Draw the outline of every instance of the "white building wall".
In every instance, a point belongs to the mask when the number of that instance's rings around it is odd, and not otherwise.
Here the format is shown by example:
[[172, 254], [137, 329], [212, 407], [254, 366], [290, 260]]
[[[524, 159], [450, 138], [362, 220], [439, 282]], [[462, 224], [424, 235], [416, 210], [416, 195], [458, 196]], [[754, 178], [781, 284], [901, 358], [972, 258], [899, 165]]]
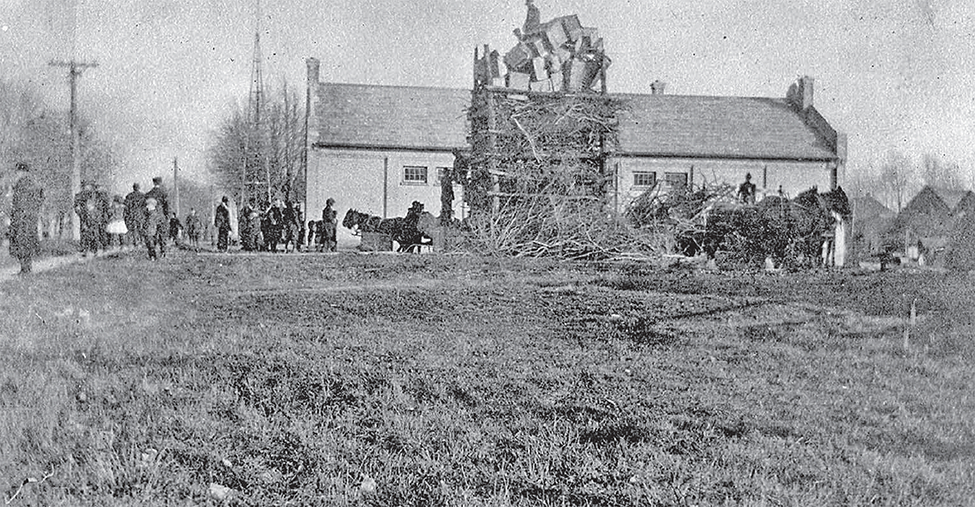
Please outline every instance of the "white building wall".
[[[438, 169], [452, 167], [454, 162], [453, 154], [448, 152], [381, 151], [312, 148], [308, 156], [308, 193], [307, 212], [308, 220], [319, 220], [327, 198], [335, 198], [339, 222], [337, 238], [340, 247], [354, 247], [360, 240], [340, 224], [349, 209], [387, 218], [405, 216], [413, 201], [424, 203], [424, 209], [438, 217], [441, 207]], [[427, 183], [404, 180], [406, 166], [427, 168]], [[466, 217], [466, 212], [462, 206], [462, 189], [455, 184], [454, 215], [458, 218]]]
[[757, 185], [759, 201], [766, 193], [777, 194], [780, 184], [786, 196], [791, 197], [814, 186], [823, 192], [830, 189], [830, 163], [819, 162], [707, 159], [655, 158], [622, 157], [610, 161], [616, 171], [618, 195], [615, 201], [618, 211], [624, 211], [630, 203], [649, 188], [634, 185], [637, 173], [653, 173], [657, 181], [661, 183], [660, 192], [666, 192], [671, 188], [667, 183], [667, 173], [685, 174], [688, 182], [696, 189], [702, 185], [727, 184], [736, 187], [744, 181], [746, 174], [751, 173], [753, 183]]

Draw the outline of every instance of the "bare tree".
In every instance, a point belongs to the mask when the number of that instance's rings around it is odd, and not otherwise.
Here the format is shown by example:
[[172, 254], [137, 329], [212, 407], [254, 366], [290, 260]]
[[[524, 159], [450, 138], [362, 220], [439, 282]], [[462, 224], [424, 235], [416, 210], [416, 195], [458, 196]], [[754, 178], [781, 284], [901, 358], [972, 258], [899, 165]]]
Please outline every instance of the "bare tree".
[[888, 206], [892, 203], [896, 205], [895, 210], [899, 212], [904, 206], [906, 197], [915, 185], [916, 178], [914, 166], [909, 158], [903, 154], [895, 151], [890, 151], [881, 169], [880, 177], [885, 193]]
[[304, 142], [301, 104], [296, 90], [285, 83], [277, 94], [269, 94], [273, 99], [265, 103], [261, 116], [261, 125], [252, 125], [244, 112], [237, 104], [212, 135], [207, 150], [208, 169], [215, 177], [220, 187], [226, 189], [239, 203], [245, 195], [263, 200], [265, 191], [273, 198], [296, 200], [304, 195], [304, 182], [301, 171], [301, 156]]
[[929, 185], [936, 188], [955, 189], [959, 189], [963, 186], [959, 168], [957, 163], [945, 163], [937, 156], [926, 152], [922, 157], [922, 177], [925, 185]]
[[[0, 81], [0, 175], [4, 175], [17, 162], [28, 163], [37, 182], [45, 188], [45, 199], [42, 213], [44, 222], [49, 227], [48, 232], [53, 235], [61, 231], [59, 225], [72, 209], [73, 198], [70, 194], [70, 176], [72, 164], [70, 157], [71, 140], [66, 113], [53, 110], [47, 106], [39, 93], [29, 84], [6, 81]], [[98, 134], [85, 118], [81, 118], [82, 173], [85, 178], [105, 182], [119, 165], [117, 150]], [[0, 186], [8, 189], [10, 182], [0, 180]]]

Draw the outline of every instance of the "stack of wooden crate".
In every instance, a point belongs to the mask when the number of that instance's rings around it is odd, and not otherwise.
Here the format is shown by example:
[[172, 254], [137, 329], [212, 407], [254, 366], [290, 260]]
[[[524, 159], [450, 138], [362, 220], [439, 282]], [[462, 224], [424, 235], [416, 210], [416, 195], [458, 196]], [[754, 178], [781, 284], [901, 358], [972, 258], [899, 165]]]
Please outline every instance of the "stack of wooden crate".
[[503, 62], [507, 72], [503, 72], [498, 52], [485, 49], [484, 59], [478, 59], [476, 54], [475, 80], [483, 84], [528, 91], [555, 92], [580, 92], [590, 90], [600, 82], [605, 93], [605, 71], [611, 60], [605, 55], [603, 39], [599, 37], [597, 29], [582, 26], [577, 15], [569, 15], [556, 18], [540, 25], [528, 33], [514, 30], [519, 42], [504, 55]]

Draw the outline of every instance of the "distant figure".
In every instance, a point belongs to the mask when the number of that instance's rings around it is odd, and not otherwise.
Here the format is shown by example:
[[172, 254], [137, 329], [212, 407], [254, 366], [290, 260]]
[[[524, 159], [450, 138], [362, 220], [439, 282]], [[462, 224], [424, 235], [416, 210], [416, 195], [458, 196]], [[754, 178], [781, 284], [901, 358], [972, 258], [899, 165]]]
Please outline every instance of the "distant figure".
[[534, 0], [526, 0], [527, 11], [526, 18], [522, 31], [525, 36], [538, 31], [540, 24], [540, 13], [538, 8], [534, 4]]
[[185, 219], [185, 230], [191, 246], [195, 249], [199, 249], [199, 242], [202, 229], [202, 223], [194, 209], [190, 209], [189, 213]]
[[156, 260], [160, 257], [165, 255], [165, 237], [168, 226], [167, 219], [158, 205], [155, 198], [147, 197], [143, 235], [149, 259]]
[[323, 209], [321, 226], [317, 232], [320, 236], [320, 242], [323, 246], [324, 251], [333, 252], [337, 251], [337, 212], [333, 207], [335, 200], [331, 198], [327, 198], [325, 209]]
[[285, 226], [284, 219], [284, 204], [282, 200], [276, 199], [266, 212], [264, 217], [264, 221], [262, 227], [262, 232], [264, 235], [264, 249], [269, 252], [277, 253], [278, 243], [281, 241]]
[[746, 172], [745, 181], [738, 187], [738, 197], [741, 203], [746, 204], [755, 204], [756, 192], [756, 185], [751, 182], [751, 174]]
[[229, 198], [225, 195], [216, 209], [214, 219], [214, 226], [217, 230], [218, 234], [217, 239], [217, 250], [220, 252], [227, 252], [228, 246], [229, 234], [231, 230], [231, 223], [229, 205]]
[[106, 227], [106, 231], [108, 235], [108, 246], [113, 247], [117, 243], [120, 248], [124, 245], [124, 237], [129, 232], [124, 219], [125, 211], [125, 206], [121, 196], [115, 196], [112, 202], [109, 215], [110, 219]]
[[80, 247], [84, 257], [89, 254], [96, 255], [101, 246], [101, 234], [100, 225], [103, 220], [101, 213], [102, 207], [95, 189], [94, 182], [87, 180], [82, 183], [82, 190], [75, 196], [74, 205], [74, 210], [78, 214], [80, 223]]
[[100, 250], [105, 250], [111, 245], [111, 237], [107, 229], [111, 218], [112, 208], [112, 201], [108, 191], [101, 183], [95, 185], [95, 191], [97, 203], [99, 210], [98, 237], [99, 239], [98, 244]]
[[168, 222], [169, 227], [168, 234], [170, 239], [174, 245], [178, 245], [178, 241], [180, 233], [183, 229], [183, 225], [178, 218], [175, 212], [170, 215]]
[[283, 240], [285, 252], [287, 252], [290, 244], [294, 251], [300, 251], [300, 245], [298, 237], [299, 232], [302, 228], [300, 212], [296, 210], [296, 203], [288, 202], [283, 211]]
[[294, 208], [295, 220], [298, 225], [298, 235], [296, 239], [296, 249], [301, 252], [301, 247], [305, 245], [307, 232], [305, 226], [304, 215], [302, 211], [300, 203], [294, 203]]
[[137, 183], [133, 183], [133, 191], [126, 195], [124, 201], [124, 220], [129, 236], [129, 241], [133, 246], [142, 244], [143, 242], [141, 235], [143, 228], [143, 221], [145, 217], [145, 196], [140, 190], [140, 185]]
[[32, 272], [32, 259], [40, 253], [40, 245], [37, 228], [40, 211], [44, 196], [43, 190], [29, 173], [29, 165], [20, 162], [16, 167], [19, 179], [12, 189], [12, 207], [10, 216], [9, 241], [9, 250], [11, 255], [19, 260], [21, 267], [20, 273], [25, 274]]
[[169, 217], [170, 213], [168, 199], [168, 195], [166, 191], [162, 186], [162, 177], [152, 177], [153, 188], [146, 192], [145, 198], [154, 198], [157, 202], [157, 206], [163, 214], [164, 217]]

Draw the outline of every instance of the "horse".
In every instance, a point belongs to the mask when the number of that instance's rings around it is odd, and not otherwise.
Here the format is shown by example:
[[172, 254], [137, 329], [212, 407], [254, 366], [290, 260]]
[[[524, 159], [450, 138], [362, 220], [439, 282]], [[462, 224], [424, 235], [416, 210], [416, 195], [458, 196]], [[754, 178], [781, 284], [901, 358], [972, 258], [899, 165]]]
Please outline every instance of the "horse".
[[343, 227], [354, 231], [372, 233], [386, 234], [399, 244], [398, 252], [417, 252], [421, 244], [429, 244], [430, 236], [422, 232], [429, 229], [430, 224], [436, 225], [436, 219], [428, 212], [420, 212], [416, 226], [412, 227], [408, 225], [406, 219], [402, 217], [386, 218], [386, 219], [360, 212], [354, 209], [349, 209], [342, 221]]
[[747, 261], [760, 261], [766, 258], [796, 266], [816, 264], [821, 257], [824, 264], [828, 264], [835, 247], [834, 232], [837, 224], [849, 217], [849, 204], [846, 196], [841, 188], [820, 194], [815, 186], [791, 200], [777, 196], [770, 196], [754, 205], [728, 204], [716, 206], [708, 212], [704, 229], [682, 235], [677, 238], [678, 246], [686, 253], [694, 254], [701, 249], [712, 259], [719, 249], [736, 252]]

